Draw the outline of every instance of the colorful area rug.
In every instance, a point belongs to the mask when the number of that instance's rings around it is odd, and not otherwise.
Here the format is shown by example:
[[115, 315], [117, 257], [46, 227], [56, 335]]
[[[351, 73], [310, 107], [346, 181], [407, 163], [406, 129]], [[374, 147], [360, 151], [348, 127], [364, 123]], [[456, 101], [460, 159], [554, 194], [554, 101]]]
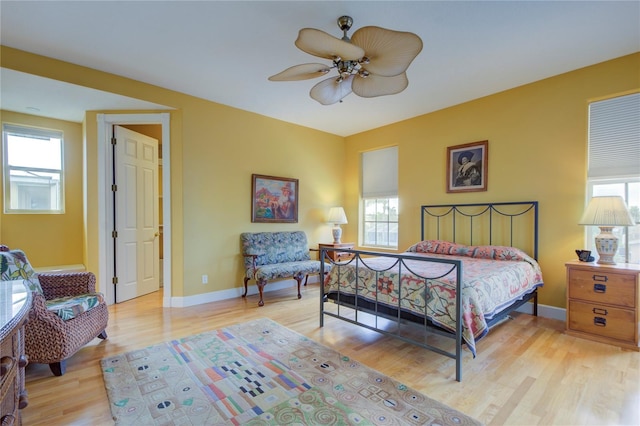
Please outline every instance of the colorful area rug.
[[268, 319], [260, 319], [121, 354], [100, 360], [113, 418], [118, 425], [326, 425], [475, 425], [479, 422], [335, 351]]

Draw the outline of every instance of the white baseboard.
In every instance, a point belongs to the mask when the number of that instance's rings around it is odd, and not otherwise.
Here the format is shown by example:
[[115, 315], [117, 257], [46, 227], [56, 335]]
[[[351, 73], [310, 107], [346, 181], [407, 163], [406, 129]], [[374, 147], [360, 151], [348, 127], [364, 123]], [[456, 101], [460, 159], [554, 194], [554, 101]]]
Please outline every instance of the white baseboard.
[[[553, 319], [561, 320], [566, 322], [566, 309], [550, 306], [548, 305], [538, 304], [538, 316]], [[533, 314], [533, 302], [528, 302], [520, 307], [515, 311], [529, 314]]]
[[[165, 297], [163, 300], [163, 307], [186, 307], [234, 298], [241, 297], [244, 292], [244, 287], [237, 287], [235, 288], [200, 294], [192, 296], [178, 297]], [[274, 291], [297, 286], [297, 283], [294, 279], [271, 282], [264, 287], [264, 294]], [[259, 294], [258, 287], [254, 284], [248, 286], [247, 296]], [[313, 275], [308, 277], [308, 283], [317, 283], [319, 280], [317, 275]]]
[[69, 265], [50, 266], [44, 267], [34, 267], [33, 269], [38, 273], [57, 273], [80, 272], [85, 272], [86, 270], [85, 265], [81, 264], [73, 264]]
[[[200, 294], [192, 296], [164, 298], [163, 303], [164, 307], [186, 307], [234, 298], [241, 297], [244, 292], [244, 287], [237, 287], [235, 288]], [[548, 305], [538, 304], [538, 316], [553, 319], [566, 321], [566, 309], [554, 307]], [[292, 287], [296, 285], [295, 280], [284, 280], [270, 283], [264, 289], [265, 294], [270, 292]], [[533, 314], [533, 302], [528, 302], [516, 310], [523, 313]], [[249, 285], [247, 296], [258, 294], [257, 285]], [[308, 283], [315, 283], [319, 282], [318, 276], [314, 275], [309, 277]]]

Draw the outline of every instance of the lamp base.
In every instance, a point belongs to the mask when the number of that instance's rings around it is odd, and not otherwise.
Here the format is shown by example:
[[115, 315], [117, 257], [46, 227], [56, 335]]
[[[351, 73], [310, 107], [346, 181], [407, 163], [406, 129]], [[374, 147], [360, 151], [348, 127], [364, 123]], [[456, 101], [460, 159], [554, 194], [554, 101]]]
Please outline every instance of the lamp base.
[[618, 238], [612, 233], [613, 227], [609, 226], [600, 226], [600, 234], [595, 237], [595, 243], [596, 249], [599, 255], [598, 264], [606, 264], [611, 265], [616, 264], [614, 258], [618, 249]]
[[334, 238], [333, 244], [341, 244], [341, 240], [342, 230], [340, 226], [339, 225], [335, 225], [333, 229], [332, 227], [332, 232], [333, 240]]

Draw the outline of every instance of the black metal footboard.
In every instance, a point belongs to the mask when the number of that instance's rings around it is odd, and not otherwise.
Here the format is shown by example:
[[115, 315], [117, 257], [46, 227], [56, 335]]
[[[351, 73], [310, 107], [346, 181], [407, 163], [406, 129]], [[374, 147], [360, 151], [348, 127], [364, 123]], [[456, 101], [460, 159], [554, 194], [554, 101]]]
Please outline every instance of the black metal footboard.
[[[431, 321], [429, 309], [426, 302], [429, 298], [430, 282], [448, 276], [455, 276], [455, 295], [461, 294], [462, 276], [462, 261], [451, 259], [427, 258], [404, 253], [396, 254], [343, 249], [339, 251], [351, 253], [353, 258], [345, 262], [333, 262], [326, 253], [332, 248], [321, 248], [320, 258], [331, 264], [332, 269], [336, 268], [332, 273], [338, 275], [342, 273], [355, 274], [355, 292], [330, 291], [320, 291], [320, 326], [324, 327], [324, 315], [331, 316], [427, 349], [456, 360], [456, 380], [461, 382], [462, 370], [462, 309], [460, 297], [455, 298], [456, 313], [455, 324], [455, 334], [438, 326]], [[409, 312], [402, 307], [402, 297], [398, 297], [395, 306], [386, 301], [378, 300], [377, 291], [375, 300], [365, 299], [358, 293], [361, 285], [372, 284], [361, 281], [361, 275], [364, 271], [375, 276], [373, 284], [377, 286], [379, 274], [397, 274], [397, 282], [389, 285], [398, 285], [398, 294], [402, 295], [405, 290], [402, 286], [403, 281], [400, 277], [404, 274], [410, 274], [414, 280], [424, 283], [423, 289], [424, 311], [420, 313]], [[408, 323], [419, 324], [426, 331], [456, 340], [454, 351], [449, 351], [428, 343], [423, 334], [420, 339], [398, 333], [402, 325]], [[412, 262], [430, 262], [444, 265], [446, 272], [435, 276], [423, 276], [415, 272]], [[388, 263], [377, 269], [371, 265], [371, 257], [388, 259]], [[325, 309], [325, 304], [329, 300], [336, 304], [336, 312], [330, 312]], [[368, 314], [373, 318], [373, 322], [360, 320], [363, 314]], [[321, 277], [324, 277], [325, 269], [324, 262], [321, 262]], [[395, 323], [395, 329], [389, 330], [389, 322]], [[346, 310], [351, 316], [342, 315]], [[384, 326], [378, 320], [385, 319]]]

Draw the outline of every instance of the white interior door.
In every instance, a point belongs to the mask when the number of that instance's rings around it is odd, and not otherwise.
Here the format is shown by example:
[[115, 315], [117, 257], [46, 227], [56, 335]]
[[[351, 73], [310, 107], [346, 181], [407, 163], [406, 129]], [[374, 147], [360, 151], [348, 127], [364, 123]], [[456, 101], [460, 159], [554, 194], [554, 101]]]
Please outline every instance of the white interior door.
[[114, 208], [115, 263], [114, 267], [117, 280], [115, 290], [115, 302], [117, 303], [159, 290], [159, 200], [158, 161], [158, 140], [119, 126], [114, 126], [115, 147], [114, 151], [115, 177]]

